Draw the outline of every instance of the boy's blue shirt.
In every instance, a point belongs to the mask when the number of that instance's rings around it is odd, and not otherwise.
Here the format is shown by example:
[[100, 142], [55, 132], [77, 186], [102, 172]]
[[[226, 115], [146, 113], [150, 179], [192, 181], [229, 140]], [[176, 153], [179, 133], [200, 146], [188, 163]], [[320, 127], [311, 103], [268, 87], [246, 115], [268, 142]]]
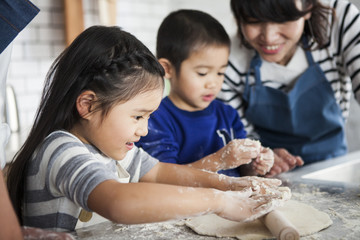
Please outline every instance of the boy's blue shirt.
[[[215, 99], [205, 110], [193, 112], [185, 111], [177, 108], [167, 96], [162, 101], [158, 110], [153, 113], [149, 120], [148, 127], [149, 131], [147, 136], [141, 138], [136, 145], [142, 148], [154, 157], [163, 162], [182, 164], [186, 164], [191, 163], [217, 151], [233, 139], [238, 138], [246, 138], [246, 132], [236, 110], [230, 106]], [[218, 172], [231, 176], [240, 176], [238, 169], [221, 170]]]

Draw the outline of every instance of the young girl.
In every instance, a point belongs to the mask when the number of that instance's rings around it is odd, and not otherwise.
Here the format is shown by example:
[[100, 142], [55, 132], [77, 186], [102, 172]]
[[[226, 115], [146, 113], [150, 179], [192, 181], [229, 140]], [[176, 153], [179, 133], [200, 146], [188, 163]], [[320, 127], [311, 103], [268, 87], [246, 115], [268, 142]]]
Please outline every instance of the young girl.
[[[115, 27], [93, 26], [83, 32], [74, 41], [56, 60], [48, 75], [40, 106], [33, 127], [27, 140], [17, 155], [10, 171], [8, 183], [11, 198], [21, 222], [29, 226], [60, 230], [73, 230], [83, 222], [90, 221], [93, 211], [114, 222], [128, 224], [160, 221], [210, 213], [214, 213], [231, 220], [244, 221], [258, 217], [271, 210], [274, 201], [280, 201], [284, 189], [276, 187], [281, 183], [276, 179], [246, 178], [233, 179], [183, 166], [161, 163], [143, 151], [135, 147], [134, 143], [147, 134], [147, 122], [149, 117], [159, 106], [163, 91], [163, 69], [148, 49], [132, 35]], [[266, 194], [268, 188], [278, 193]]]

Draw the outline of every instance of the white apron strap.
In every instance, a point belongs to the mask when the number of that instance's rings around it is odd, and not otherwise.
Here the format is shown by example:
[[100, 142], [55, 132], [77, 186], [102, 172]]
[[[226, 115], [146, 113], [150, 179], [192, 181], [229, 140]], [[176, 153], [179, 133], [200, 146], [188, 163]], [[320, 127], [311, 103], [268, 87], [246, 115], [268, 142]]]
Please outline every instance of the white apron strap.
[[[109, 220], [105, 218], [94, 212], [89, 212], [83, 209], [81, 209], [75, 229], [77, 229], [90, 226], [96, 224], [104, 222]], [[121, 165], [117, 163], [117, 172], [119, 177], [118, 182], [123, 183], [129, 183], [130, 179], [130, 175]]]

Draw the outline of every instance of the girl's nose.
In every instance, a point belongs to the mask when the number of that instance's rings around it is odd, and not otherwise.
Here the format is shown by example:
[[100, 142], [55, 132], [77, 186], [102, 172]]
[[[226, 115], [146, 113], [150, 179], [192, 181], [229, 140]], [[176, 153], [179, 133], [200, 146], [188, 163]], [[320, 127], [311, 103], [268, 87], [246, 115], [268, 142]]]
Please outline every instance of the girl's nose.
[[134, 133], [138, 136], [142, 136], [142, 137], [147, 135], [148, 133], [148, 122], [147, 120], [145, 121], [141, 124], [140, 125], [136, 130], [136, 133]]

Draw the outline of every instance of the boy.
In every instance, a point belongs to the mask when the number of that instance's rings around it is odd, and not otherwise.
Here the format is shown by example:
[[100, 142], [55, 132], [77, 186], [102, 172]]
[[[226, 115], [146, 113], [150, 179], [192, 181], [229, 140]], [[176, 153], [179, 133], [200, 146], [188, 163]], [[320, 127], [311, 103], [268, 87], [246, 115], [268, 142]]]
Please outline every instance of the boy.
[[[240, 169], [247, 170], [243, 174], [251, 175], [258, 174], [264, 175], [271, 167], [273, 163], [273, 154], [271, 150], [262, 148], [259, 142], [246, 139], [246, 132], [235, 109], [215, 99], [221, 88], [224, 78], [224, 73], [227, 66], [230, 48], [230, 40], [223, 26], [215, 19], [206, 13], [195, 10], [181, 10], [170, 13], [164, 20], [159, 29], [157, 39], [157, 56], [166, 73], [165, 78], [169, 79], [171, 86], [169, 95], [163, 99], [159, 108], [152, 116], [149, 121], [149, 132], [147, 136], [142, 138], [137, 145], [161, 161], [188, 165], [206, 170], [217, 172], [236, 177], [241, 176]], [[238, 166], [252, 162], [248, 166], [240, 168]]]

